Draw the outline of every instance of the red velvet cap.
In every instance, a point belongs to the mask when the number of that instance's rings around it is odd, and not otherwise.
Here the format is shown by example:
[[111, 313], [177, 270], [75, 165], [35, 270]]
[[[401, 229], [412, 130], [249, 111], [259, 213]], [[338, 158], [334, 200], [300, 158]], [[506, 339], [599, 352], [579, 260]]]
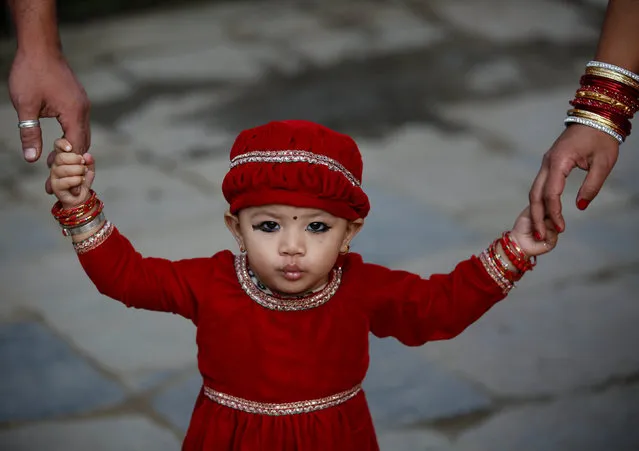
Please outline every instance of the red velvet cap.
[[306, 121], [292, 120], [272, 122], [241, 132], [236, 139], [230, 154], [231, 168], [224, 179], [222, 187], [223, 193], [230, 206], [231, 213], [235, 214], [243, 208], [270, 204], [283, 204], [301, 207], [322, 209], [336, 216], [352, 220], [366, 217], [370, 208], [368, 198], [361, 188], [363, 164], [359, 149], [352, 138], [315, 123]]

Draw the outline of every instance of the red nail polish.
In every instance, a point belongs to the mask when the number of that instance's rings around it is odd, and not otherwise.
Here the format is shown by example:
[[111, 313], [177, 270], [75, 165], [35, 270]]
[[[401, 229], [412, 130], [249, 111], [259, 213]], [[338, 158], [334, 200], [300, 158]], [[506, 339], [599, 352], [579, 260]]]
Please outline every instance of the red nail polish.
[[563, 231], [563, 228], [560, 226], [556, 224], [553, 226], [555, 226], [555, 230], [560, 233]]
[[584, 199], [580, 199], [577, 203], [577, 205], [578, 209], [583, 210], [585, 210], [588, 206], [590, 202], [589, 200]]
[[534, 233], [534, 237], [536, 241], [541, 241], [542, 239], [541, 234], [539, 232], [535, 231]]

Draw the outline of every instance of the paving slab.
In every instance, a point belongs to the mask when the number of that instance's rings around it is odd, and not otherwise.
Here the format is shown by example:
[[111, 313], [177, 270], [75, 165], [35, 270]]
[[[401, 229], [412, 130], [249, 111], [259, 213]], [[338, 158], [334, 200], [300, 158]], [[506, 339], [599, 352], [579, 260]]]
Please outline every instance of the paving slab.
[[57, 416], [84, 413], [115, 405], [124, 399], [124, 393], [119, 384], [107, 378], [88, 363], [63, 341], [40, 324], [33, 322], [18, 322], [14, 323], [0, 323], [0, 365], [3, 369], [2, 383], [0, 383], [0, 397], [3, 401], [0, 405], [0, 422], [34, 420]]
[[269, 45], [226, 42], [219, 43], [209, 41], [208, 45], [200, 49], [190, 49], [179, 54], [172, 53], [168, 55], [145, 57], [139, 55], [126, 59], [120, 59], [119, 65], [140, 80], [179, 80], [183, 81], [214, 80], [248, 81], [257, 79], [265, 73], [267, 66], [275, 64], [280, 57], [279, 53]]
[[427, 253], [440, 251], [450, 246], [466, 243], [476, 240], [476, 236], [472, 230], [457, 222], [440, 210], [418, 202], [407, 196], [402, 196], [375, 184], [368, 184], [367, 191], [372, 207], [371, 212], [362, 230], [353, 241], [352, 251], [360, 252], [367, 261], [387, 265], [393, 262], [419, 256]]
[[566, 3], [545, 0], [532, 3], [521, 0], [506, 2], [498, 0], [482, 0], [472, 3], [461, 0], [440, 0], [432, 3], [432, 7], [442, 18], [457, 29], [497, 42], [507, 42], [540, 39], [544, 39], [560, 42], [565, 42], [595, 39], [598, 34], [596, 28], [585, 21], [579, 10]]
[[528, 155], [527, 161], [539, 167], [543, 153], [550, 147], [559, 134], [564, 128], [563, 120], [570, 106], [568, 102], [573, 98], [578, 85], [578, 78], [581, 72], [576, 72], [574, 85], [560, 86], [540, 92], [525, 92], [517, 96], [513, 95], [502, 99], [466, 102], [441, 108], [440, 113], [446, 118], [482, 131], [488, 131], [505, 140], [509, 148]]
[[496, 94], [505, 90], [523, 89], [525, 77], [521, 67], [513, 58], [501, 58], [491, 61], [483, 62], [475, 65], [467, 75], [467, 80], [468, 86], [472, 91], [482, 95]]
[[[210, 42], [222, 39], [225, 34], [224, 22], [229, 20], [229, 16], [240, 14], [251, 7], [250, 3], [235, 5], [231, 8], [226, 5], [213, 4], [187, 5], [183, 7], [159, 9], [150, 13], [131, 14], [99, 21], [99, 27], [94, 22], [61, 27], [61, 36], [66, 55], [74, 69], [79, 72], [90, 69], [107, 61], [138, 56], [147, 57], [152, 54], [180, 53], [191, 48], [205, 48]], [[181, 30], [172, 33], [171, 30]]]
[[145, 101], [136, 109], [121, 115], [115, 123], [115, 128], [148, 154], [156, 158], [182, 164], [189, 163], [189, 157], [197, 157], [198, 153], [215, 154], [219, 153], [221, 147], [227, 155], [235, 136], [211, 126], [207, 122], [211, 110], [218, 107], [228, 98], [232, 91], [209, 90], [199, 91], [195, 89], [184, 93], [178, 93], [171, 95], [155, 95]]
[[76, 74], [77, 78], [83, 86], [92, 104], [103, 102], [114, 102], [132, 95], [135, 90], [135, 86], [132, 82], [131, 77], [111, 65], [97, 66], [90, 70], [84, 70]]
[[44, 449], [51, 451], [85, 451], [89, 449], [96, 451], [116, 451], [125, 450], [148, 451], [174, 451], [180, 449], [181, 443], [171, 432], [161, 428], [147, 419], [136, 415], [124, 414], [114, 418], [107, 418], [40, 423], [26, 426], [21, 428], [0, 431], [0, 439], [3, 449], [14, 451], [30, 451]]
[[[508, 147], [522, 154], [522, 161], [532, 168], [538, 169], [541, 162], [541, 157], [550, 147], [565, 127], [563, 121], [570, 106], [568, 102], [573, 98], [576, 90], [579, 86], [578, 80], [584, 68], [580, 67], [575, 72], [575, 84], [559, 86], [539, 92], [527, 92], [502, 99], [466, 102], [441, 108], [440, 111], [443, 116], [459, 123], [467, 125], [479, 130], [488, 131], [506, 141]], [[637, 140], [631, 136], [621, 149], [637, 149]]]
[[29, 283], [8, 289], [7, 296], [17, 300], [16, 304], [30, 310], [37, 317], [42, 318], [78, 350], [105, 369], [118, 377], [123, 384], [132, 390], [140, 390], [151, 385], [158, 372], [179, 370], [196, 362], [195, 329], [191, 322], [183, 318], [170, 314], [126, 308], [123, 304], [99, 294], [80, 266], [73, 250], [69, 248], [68, 252], [52, 253], [35, 261], [27, 260], [2, 269], [2, 280], [22, 280], [28, 271]]
[[59, 330], [64, 331], [64, 335], [86, 354], [110, 371], [118, 375], [126, 385], [135, 387], [141, 376], [149, 376], [159, 371], [179, 369], [196, 362], [195, 328], [189, 321], [175, 315], [127, 308], [122, 304], [99, 294], [95, 288], [86, 292], [81, 297], [73, 296], [63, 302], [52, 303], [51, 308], [45, 313], [47, 320]]
[[[639, 170], [639, 137], [634, 135], [629, 137], [627, 141], [620, 147], [620, 152], [618, 160], [607, 182], [613, 187], [626, 192], [635, 199], [639, 197], [639, 179], [636, 175]], [[598, 200], [593, 203], [593, 205], [598, 205]]]
[[94, 188], [105, 204], [104, 212], [124, 233], [138, 233], [170, 225], [179, 228], [185, 222], [185, 218], [197, 218], [204, 213], [215, 209], [215, 200], [199, 192], [197, 188], [178, 178], [169, 176], [151, 165], [139, 164], [131, 164], [121, 167], [103, 169], [96, 177]]
[[[481, 140], [469, 134], [447, 134], [431, 127], [417, 126], [407, 126], [384, 138], [382, 150], [375, 158], [384, 162], [388, 186], [407, 196], [454, 215], [462, 215], [469, 210], [480, 211], [484, 205], [495, 205], [506, 202], [510, 205], [515, 201], [519, 204], [512, 217], [503, 227], [508, 227], [527, 203], [527, 192], [534, 175], [530, 170], [512, 164], [513, 157], [486, 149]], [[396, 173], [398, 177], [388, 177]], [[467, 222], [472, 226], [472, 218]]]
[[195, 404], [196, 399], [202, 386], [202, 377], [195, 368], [190, 375], [182, 378], [177, 382], [172, 384], [153, 398], [152, 404], [156, 411], [157, 411], [180, 430], [186, 433]]
[[636, 264], [639, 268], [639, 207], [632, 208], [629, 204], [629, 208], [618, 211], [614, 214], [607, 215], [580, 222], [571, 228], [571, 233], [580, 240], [589, 244], [600, 256], [609, 256], [617, 265]]
[[611, 380], [627, 378], [639, 371], [639, 357], [633, 345], [639, 338], [636, 323], [639, 319], [639, 311], [636, 307], [636, 293], [639, 288], [638, 275], [634, 272], [607, 280], [584, 280], [580, 283], [546, 289], [541, 283], [534, 289], [512, 293], [509, 298], [500, 303], [454, 340], [429, 344], [422, 348], [425, 357], [447, 369], [463, 375], [496, 396], [503, 398], [527, 398], [572, 392], [598, 386]]
[[371, 336], [370, 354], [371, 364], [364, 385], [376, 428], [386, 428], [403, 425], [405, 426], [422, 422], [444, 419], [490, 409], [492, 404], [491, 398], [470, 382], [452, 373], [442, 369], [420, 356], [418, 350], [407, 347], [390, 338], [380, 340]]
[[[48, 210], [44, 208], [35, 209], [23, 204], [6, 208], [0, 208], [0, 228], [3, 232], [3, 237], [0, 241], [0, 254], [9, 259], [16, 258], [21, 259], [63, 249], [66, 243], [59, 227]], [[21, 279], [16, 279], [13, 283], [19, 283]], [[42, 184], [42, 192], [44, 188]]]
[[463, 434], [455, 444], [457, 449], [461, 451], [516, 450], [527, 451], [600, 451], [604, 450], [633, 451], [639, 448], [639, 386], [635, 385], [621, 386], [598, 393], [586, 394], [537, 405], [533, 404], [505, 410], [491, 418], [478, 427]]
[[423, 430], [403, 429], [401, 430], [378, 430], [378, 440], [381, 451], [454, 451], [455, 448], [451, 445], [450, 441], [443, 435], [431, 430]]

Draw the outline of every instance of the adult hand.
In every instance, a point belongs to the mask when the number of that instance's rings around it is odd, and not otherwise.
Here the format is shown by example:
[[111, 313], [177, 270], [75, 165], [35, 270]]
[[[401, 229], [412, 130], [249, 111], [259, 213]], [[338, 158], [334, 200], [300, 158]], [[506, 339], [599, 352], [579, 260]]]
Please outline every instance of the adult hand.
[[[19, 120], [37, 119], [44, 117], [56, 117], [62, 128], [65, 138], [72, 144], [74, 152], [84, 154], [90, 146], [90, 125], [89, 120], [90, 104], [84, 89], [76, 78], [63, 55], [59, 53], [29, 53], [18, 50], [14, 59], [9, 78], [9, 89], [12, 102], [18, 114]], [[24, 158], [30, 162], [37, 161], [42, 152], [42, 136], [40, 127], [19, 129]], [[51, 194], [49, 181], [47, 181], [47, 192]]]
[[586, 177], [579, 190], [576, 200], [577, 209], [584, 210], [592, 200], [596, 197], [617, 161], [619, 150], [619, 142], [607, 134], [592, 128], [578, 124], [574, 124], [567, 127], [544, 156], [540, 170], [534, 181], [529, 194], [529, 198], [535, 238], [539, 240], [545, 239], [546, 233], [545, 218], [550, 218], [555, 225], [555, 229], [559, 232], [565, 231], [565, 223], [562, 213], [561, 196], [565, 186], [565, 180], [575, 167], [587, 171]]

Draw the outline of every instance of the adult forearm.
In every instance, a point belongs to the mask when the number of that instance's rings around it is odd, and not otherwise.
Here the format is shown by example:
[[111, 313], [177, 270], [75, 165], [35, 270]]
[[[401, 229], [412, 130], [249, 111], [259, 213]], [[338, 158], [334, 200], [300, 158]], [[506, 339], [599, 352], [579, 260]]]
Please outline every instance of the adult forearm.
[[57, 24], [56, 7], [55, 0], [8, 0], [7, 2], [12, 16], [16, 31], [18, 50], [25, 52], [56, 52], [60, 50], [60, 41]]
[[596, 60], [609, 63], [625, 68], [639, 74], [639, 0], [609, 0], [608, 7], [596, 54]]

